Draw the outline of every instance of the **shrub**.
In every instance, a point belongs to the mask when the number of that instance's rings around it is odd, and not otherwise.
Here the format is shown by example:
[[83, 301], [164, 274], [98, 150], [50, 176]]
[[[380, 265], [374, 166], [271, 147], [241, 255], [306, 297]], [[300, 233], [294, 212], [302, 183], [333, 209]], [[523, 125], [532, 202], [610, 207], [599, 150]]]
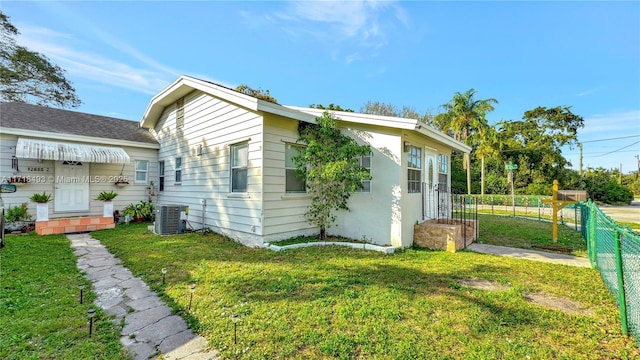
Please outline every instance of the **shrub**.
[[51, 194], [47, 194], [46, 192], [41, 193], [43, 194], [35, 193], [30, 197], [30, 199], [32, 202], [41, 203], [47, 203], [51, 201], [52, 199]]
[[5, 214], [5, 219], [7, 222], [24, 221], [28, 221], [32, 219], [32, 216], [28, 212], [27, 203], [23, 203], [18, 206], [10, 207]]
[[110, 201], [114, 199], [118, 194], [113, 191], [105, 192], [107, 191], [102, 191], [98, 196], [96, 199], [96, 200], [103, 201]]
[[154, 217], [154, 205], [150, 202], [141, 201], [136, 204], [130, 204], [123, 209], [122, 215], [128, 215], [137, 220], [152, 221]]

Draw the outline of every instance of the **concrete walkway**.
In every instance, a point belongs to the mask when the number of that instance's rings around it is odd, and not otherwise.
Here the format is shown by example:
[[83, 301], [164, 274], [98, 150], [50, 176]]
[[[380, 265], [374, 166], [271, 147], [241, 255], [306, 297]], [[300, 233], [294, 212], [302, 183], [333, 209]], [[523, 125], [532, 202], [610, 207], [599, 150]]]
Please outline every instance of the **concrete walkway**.
[[96, 305], [104, 309], [107, 314], [115, 316], [114, 322], [119, 324], [125, 319], [120, 339], [135, 360], [151, 359], [161, 357], [166, 360], [173, 359], [219, 359], [217, 352], [208, 348], [208, 343], [204, 338], [193, 334], [181, 317], [171, 314], [170, 310], [141, 279], [135, 277], [97, 240], [92, 238], [89, 234], [67, 234], [78, 260], [77, 266], [93, 284], [93, 291], [97, 294]]
[[589, 259], [570, 255], [538, 251], [510, 247], [473, 243], [467, 247], [468, 250], [476, 252], [523, 259], [542, 262], [580, 267], [591, 267]]

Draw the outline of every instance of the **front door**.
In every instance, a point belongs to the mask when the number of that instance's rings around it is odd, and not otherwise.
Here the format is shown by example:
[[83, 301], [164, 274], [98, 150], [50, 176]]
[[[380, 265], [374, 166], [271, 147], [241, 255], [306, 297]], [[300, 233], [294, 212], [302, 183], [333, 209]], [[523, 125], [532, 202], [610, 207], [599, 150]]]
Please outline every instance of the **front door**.
[[72, 211], [89, 211], [89, 163], [76, 162], [70, 161], [63, 161], [61, 162], [56, 162], [55, 171], [55, 175], [54, 210], [59, 212]]
[[424, 192], [423, 196], [424, 200], [424, 219], [434, 219], [437, 215], [437, 196], [436, 192], [437, 188], [436, 153], [426, 150], [425, 153], [425, 175]]

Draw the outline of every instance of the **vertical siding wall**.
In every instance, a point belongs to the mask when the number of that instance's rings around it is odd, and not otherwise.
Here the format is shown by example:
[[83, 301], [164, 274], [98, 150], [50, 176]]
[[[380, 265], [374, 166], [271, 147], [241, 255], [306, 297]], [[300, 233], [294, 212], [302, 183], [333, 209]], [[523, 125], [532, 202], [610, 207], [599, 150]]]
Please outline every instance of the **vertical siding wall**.
[[[102, 202], [94, 200], [101, 191], [114, 191], [119, 194], [114, 200], [114, 209], [121, 210], [130, 203], [136, 203], [142, 200], [148, 200], [147, 183], [135, 183], [135, 160], [149, 160], [149, 168], [148, 179], [152, 180], [157, 177], [157, 167], [158, 151], [154, 149], [123, 147], [133, 161], [123, 167], [122, 164], [112, 164], [86, 163], [89, 167], [89, 175], [91, 179], [89, 189], [89, 212], [56, 212], [52, 201], [49, 207], [49, 217], [53, 218], [102, 214]], [[18, 187], [16, 193], [2, 194], [6, 208], [19, 205], [26, 202], [29, 206], [29, 212], [35, 219], [36, 205], [30, 202], [29, 198], [32, 194], [45, 192], [55, 194], [55, 161], [45, 160], [39, 162], [35, 159], [19, 159], [19, 173], [11, 168], [11, 159], [14, 154], [18, 137], [13, 135], [0, 134], [0, 175], [3, 181], [10, 176], [22, 176], [39, 179]], [[114, 185], [110, 178], [119, 176], [122, 172], [123, 176], [128, 177], [130, 184], [123, 188], [119, 188]], [[40, 178], [46, 181], [39, 182]]]
[[[189, 226], [194, 229], [201, 229], [204, 218], [204, 226], [233, 237], [248, 245], [262, 245], [261, 237], [263, 230], [261, 204], [262, 200], [262, 116], [196, 90], [184, 98], [184, 125], [182, 129], [176, 129], [176, 109], [175, 104], [166, 108], [156, 127], [157, 137], [161, 145], [159, 160], [165, 160], [165, 187], [163, 192], [158, 192], [158, 204], [189, 205]], [[248, 151], [248, 185], [246, 194], [230, 193], [230, 145], [249, 140]], [[180, 185], [175, 183], [176, 157], [182, 157], [182, 180]], [[198, 155], [198, 146], [202, 144], [202, 154]], [[204, 213], [201, 198], [206, 201]]]

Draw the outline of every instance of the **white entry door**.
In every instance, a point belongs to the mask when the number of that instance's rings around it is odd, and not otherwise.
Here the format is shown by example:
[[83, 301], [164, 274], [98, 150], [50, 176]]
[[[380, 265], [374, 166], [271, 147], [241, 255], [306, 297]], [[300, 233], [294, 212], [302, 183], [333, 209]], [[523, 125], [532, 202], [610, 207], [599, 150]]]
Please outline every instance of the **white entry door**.
[[436, 153], [428, 150], [425, 150], [425, 183], [423, 196], [424, 200], [424, 215], [425, 219], [434, 219], [437, 215], [437, 198], [436, 187], [438, 179], [437, 180], [436, 161]]
[[70, 211], [89, 211], [89, 163], [63, 161], [61, 162], [56, 162], [55, 170], [56, 178], [55, 182], [54, 205], [54, 210], [59, 212]]

